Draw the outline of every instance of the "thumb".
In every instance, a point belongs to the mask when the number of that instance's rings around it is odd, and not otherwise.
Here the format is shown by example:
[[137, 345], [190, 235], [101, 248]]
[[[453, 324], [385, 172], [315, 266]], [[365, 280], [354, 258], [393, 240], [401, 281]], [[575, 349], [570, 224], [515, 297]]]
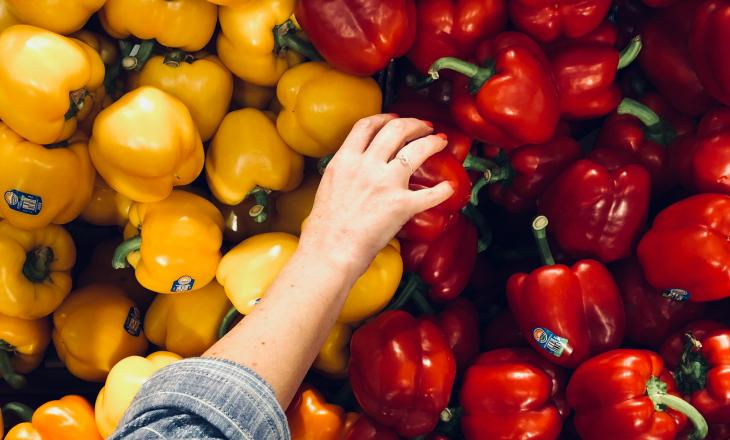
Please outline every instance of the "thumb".
[[410, 192], [411, 194], [412, 203], [415, 212], [422, 212], [438, 205], [446, 200], [453, 195], [454, 190], [450, 183], [446, 181], [444, 181], [432, 187]]

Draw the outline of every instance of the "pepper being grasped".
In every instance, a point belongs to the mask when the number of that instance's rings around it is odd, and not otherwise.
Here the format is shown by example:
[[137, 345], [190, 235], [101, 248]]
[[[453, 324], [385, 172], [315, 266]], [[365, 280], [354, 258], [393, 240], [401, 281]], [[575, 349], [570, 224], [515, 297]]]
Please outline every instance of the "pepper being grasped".
[[730, 272], [730, 196], [715, 194], [701, 194], [684, 199], [666, 208], [657, 215], [652, 226], [639, 243], [637, 254], [647, 280], [654, 287], [664, 290], [674, 290], [693, 301], [713, 301], [729, 296]]
[[39, 144], [54, 144], [70, 138], [77, 128], [79, 112], [87, 104], [89, 93], [102, 86], [105, 70], [102, 60], [94, 49], [78, 40], [62, 36], [46, 30], [26, 25], [16, 25], [5, 30], [0, 36], [0, 52], [4, 60], [0, 67], [0, 119], [20, 136], [31, 142]]
[[519, 273], [510, 276], [507, 285], [507, 299], [521, 331], [527, 338], [531, 346], [552, 363], [574, 369], [590, 356], [618, 347], [624, 341], [625, 317], [620, 293], [610, 273], [601, 263], [593, 260], [580, 260], [571, 267], [556, 264], [549, 249], [546, 236], [547, 218], [540, 216], [533, 223], [533, 229], [544, 266], [529, 274]]
[[30, 408], [19, 403], [11, 402], [3, 407], [4, 411], [13, 413], [24, 421], [8, 431], [5, 440], [102, 440], [94, 419], [94, 410], [87, 400], [80, 396], [74, 395], [68, 395], [59, 399], [47, 402], [34, 411]]
[[89, 146], [92, 162], [103, 179], [117, 192], [137, 202], [157, 202], [169, 196], [174, 186], [186, 185], [195, 180], [203, 168], [204, 156], [202, 141], [189, 111], [181, 101], [166, 92], [153, 87], [140, 87], [129, 93], [104, 110], [97, 116]]
[[3, 0], [9, 12], [21, 22], [61, 34], [69, 34], [77, 31], [83, 27], [94, 13], [103, 6], [106, 0], [44, 0], [38, 1], [16, 0]]
[[40, 365], [44, 358], [46, 349], [51, 341], [51, 328], [49, 320], [45, 318], [30, 320], [15, 318], [0, 314], [0, 377], [10, 387], [14, 389], [23, 388], [26, 384], [26, 379], [22, 374], [28, 374]]
[[167, 198], [162, 201], [153, 203], [134, 203], [130, 209], [129, 224], [134, 227], [133, 231], [138, 231], [138, 235], [125, 235], [126, 241], [117, 248], [112, 263], [115, 268], [134, 267], [137, 279], [143, 287], [158, 293], [175, 293], [201, 289], [213, 280], [221, 257], [220, 249], [222, 242], [223, 219], [219, 211], [211, 202], [197, 195], [177, 189]]

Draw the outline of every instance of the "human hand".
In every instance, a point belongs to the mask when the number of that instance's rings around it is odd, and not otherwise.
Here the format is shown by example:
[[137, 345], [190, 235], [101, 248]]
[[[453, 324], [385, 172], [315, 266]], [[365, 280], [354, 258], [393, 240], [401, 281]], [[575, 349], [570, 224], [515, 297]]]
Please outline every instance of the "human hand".
[[453, 189], [447, 181], [433, 187], [416, 191], [409, 190], [408, 183], [412, 174], [424, 161], [448, 145], [444, 135], [431, 135], [433, 129], [429, 123], [417, 119], [399, 118], [395, 115], [381, 114], [358, 121], [339, 150], [328, 164], [317, 192], [311, 214], [302, 231], [300, 245], [343, 265], [357, 277], [365, 271], [375, 256], [396, 234], [407, 221], [416, 214], [440, 204], [453, 194]]

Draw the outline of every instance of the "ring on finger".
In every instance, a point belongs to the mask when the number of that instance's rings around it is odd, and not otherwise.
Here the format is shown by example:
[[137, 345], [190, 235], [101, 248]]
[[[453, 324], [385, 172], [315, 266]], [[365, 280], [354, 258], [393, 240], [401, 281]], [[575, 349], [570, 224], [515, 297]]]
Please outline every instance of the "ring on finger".
[[410, 175], [414, 174], [415, 171], [411, 162], [403, 153], [398, 153], [395, 158], [401, 163], [409, 169]]

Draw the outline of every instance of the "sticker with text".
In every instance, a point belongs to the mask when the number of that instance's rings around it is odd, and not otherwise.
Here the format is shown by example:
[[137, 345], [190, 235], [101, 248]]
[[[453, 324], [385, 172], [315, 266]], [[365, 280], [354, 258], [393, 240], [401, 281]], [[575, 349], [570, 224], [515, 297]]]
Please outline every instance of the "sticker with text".
[[42, 197], [20, 191], [13, 189], [15, 190], [6, 191], [4, 197], [6, 204], [12, 209], [18, 212], [25, 213], [23, 214], [37, 215], [41, 212], [42, 206]]
[[124, 328], [127, 333], [135, 337], [140, 335], [142, 328], [142, 319], [140, 310], [136, 306], [132, 306], [129, 310], [127, 317], [124, 324]]
[[174, 293], [179, 292], [184, 292], [192, 290], [195, 281], [192, 277], [188, 276], [182, 276], [174, 281], [170, 291]]
[[688, 301], [690, 297], [690, 293], [686, 290], [675, 288], [670, 288], [672, 289], [667, 289], [662, 292], [662, 296], [671, 300], [678, 302], [683, 302]]
[[537, 327], [532, 330], [533, 337], [540, 347], [549, 353], [556, 357], [560, 357], [568, 346], [568, 339], [558, 336], [548, 329], [541, 327]]

